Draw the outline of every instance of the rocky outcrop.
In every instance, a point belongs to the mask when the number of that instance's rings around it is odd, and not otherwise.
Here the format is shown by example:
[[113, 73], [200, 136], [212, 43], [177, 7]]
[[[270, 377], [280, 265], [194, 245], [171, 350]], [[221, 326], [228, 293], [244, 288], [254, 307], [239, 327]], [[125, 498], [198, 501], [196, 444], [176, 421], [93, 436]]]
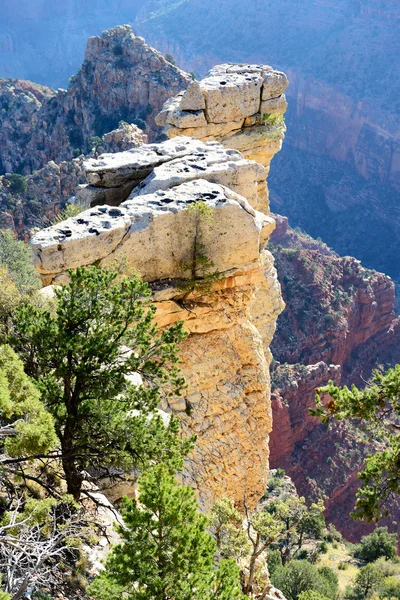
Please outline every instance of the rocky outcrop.
[[28, 81], [0, 79], [0, 173], [20, 171], [24, 164], [29, 164], [29, 158], [26, 154], [26, 146], [29, 142], [33, 131], [37, 126], [40, 116], [40, 110], [43, 104], [55, 97], [56, 92], [46, 87]]
[[154, 140], [159, 131], [154, 120], [167, 98], [186, 88], [193, 79], [170, 63], [158, 52], [146, 44], [143, 38], [134, 35], [128, 25], [105, 31], [102, 35], [89, 38], [84, 61], [77, 74], [70, 79], [68, 90], [60, 89], [56, 92], [43, 88], [34, 94], [32, 90], [35, 86], [27, 82], [4, 82], [0, 91], [0, 102], [5, 110], [1, 117], [4, 130], [7, 136], [7, 147], [0, 146], [0, 160], [4, 171], [12, 172], [17, 171], [27, 174], [41, 168], [50, 160], [59, 163], [91, 150], [93, 137], [100, 137], [117, 128], [121, 120], [137, 124]]
[[244, 156], [258, 161], [268, 168], [272, 157], [281, 149], [285, 128], [282, 116], [286, 112], [287, 104], [284, 92], [289, 84], [286, 75], [266, 65], [232, 64], [215, 66], [203, 80], [193, 82], [188, 89], [166, 103], [156, 120], [160, 126], [164, 126], [166, 134], [171, 138], [180, 135], [192, 136], [202, 140], [218, 140], [227, 148], [239, 150]]
[[205, 143], [184, 137], [162, 143], [146, 145], [136, 150], [121, 153], [100, 155], [97, 159], [90, 159], [84, 164], [89, 185], [78, 192], [78, 199], [86, 206], [95, 206], [101, 204], [119, 205], [122, 201], [127, 199], [130, 193], [132, 198], [138, 195], [151, 193], [196, 179], [204, 179], [225, 185], [237, 193], [245, 196], [254, 209], [268, 211], [268, 200], [266, 184], [266, 169], [253, 161], [246, 160], [238, 151], [224, 149], [220, 144], [211, 142]]
[[[86, 158], [82, 155], [70, 161], [63, 161], [58, 164], [50, 160], [43, 168], [26, 177], [27, 192], [15, 194], [10, 191], [9, 180], [7, 176], [0, 177], [0, 227], [12, 229], [20, 238], [29, 239], [31, 228], [46, 226], [52, 222], [60, 211], [64, 208], [67, 201], [79, 193], [79, 187], [87, 183], [83, 165]], [[93, 156], [101, 152], [115, 152], [137, 147], [147, 142], [147, 136], [135, 125], [122, 123], [119, 128], [104, 135], [91, 152]], [[78, 201], [85, 205], [85, 195], [83, 190], [82, 196]]]
[[[245, 495], [253, 507], [264, 492], [268, 466], [268, 437], [271, 427], [269, 363], [271, 359], [269, 349], [277, 317], [283, 307], [271, 254], [263, 248], [275, 225], [271, 216], [257, 209], [265, 206], [265, 187], [259, 183], [267, 176], [264, 167], [244, 158], [236, 150], [228, 150], [216, 142], [201, 142], [184, 136], [158, 144], [152, 144], [127, 152], [92, 159], [85, 164], [91, 189], [106, 190], [135, 185], [130, 197], [118, 206], [99, 205], [35, 235], [32, 242], [37, 268], [46, 285], [65, 280], [67, 268], [90, 264], [113, 265], [116, 261], [136, 270], [151, 286], [157, 311], [156, 318], [162, 328], [182, 318], [190, 335], [182, 344], [183, 371], [189, 386], [185, 397], [172, 399], [160, 408], [178, 413], [186, 430], [198, 434], [198, 442], [187, 467], [186, 479], [198, 488], [203, 505], [209, 506], [216, 497], [225, 494], [242, 503]], [[213, 283], [202, 285], [209, 273], [200, 266], [192, 263], [193, 251], [200, 234], [203, 253], [212, 263]], [[201, 201], [208, 209], [212, 219], [202, 220], [193, 208]], [[193, 274], [198, 285], [186, 287]]]
[[289, 473], [293, 470], [293, 455], [299, 446], [303, 444], [308, 434], [320, 425], [320, 420], [309, 416], [308, 408], [315, 408], [315, 390], [323, 386], [330, 380], [334, 381], [336, 385], [340, 385], [341, 375], [341, 369], [339, 365], [328, 365], [322, 361], [313, 365], [306, 366], [301, 364], [275, 364], [271, 374], [274, 392], [272, 394], [273, 418], [273, 433], [270, 438], [270, 464], [272, 468], [280, 467]]
[[270, 3], [267, 11], [260, 0], [248, 4], [240, 0], [193, 0], [189, 3], [172, 0], [153, 0], [144, 4], [135, 25], [148, 41], [164, 52], [172, 52], [181, 66], [202, 76], [215, 63], [230, 60], [270, 61], [288, 74], [290, 85], [287, 91], [289, 107], [286, 117], [288, 136], [268, 184], [274, 193], [271, 206], [274, 212], [287, 215], [292, 225], [301, 227], [314, 237], [320, 237], [341, 255], [354, 255], [366, 266], [388, 274], [398, 283], [400, 279], [400, 233], [399, 204], [400, 174], [399, 63], [400, 43], [398, 33], [399, 15], [395, 0], [362, 0], [350, 3], [346, 0], [336, 0], [334, 11], [327, 1], [309, 3], [306, 10], [298, 0]]

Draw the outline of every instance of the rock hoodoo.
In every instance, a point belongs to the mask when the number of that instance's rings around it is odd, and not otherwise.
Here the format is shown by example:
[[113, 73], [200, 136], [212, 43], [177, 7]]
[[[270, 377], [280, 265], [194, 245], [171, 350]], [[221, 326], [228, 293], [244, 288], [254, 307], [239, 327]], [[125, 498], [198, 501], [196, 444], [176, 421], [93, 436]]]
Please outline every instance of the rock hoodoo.
[[202, 140], [219, 140], [224, 147], [239, 150], [244, 156], [258, 161], [268, 168], [272, 157], [280, 150], [285, 130], [284, 122], [282, 117], [286, 110], [287, 104], [284, 93], [288, 85], [287, 76], [267, 65], [223, 64], [213, 68], [201, 82], [194, 81], [186, 91], [167, 101], [156, 120], [159, 125], [164, 127], [167, 135], [172, 138], [178, 135], [192, 136]]
[[[191, 335], [182, 345], [183, 370], [189, 385], [187, 395], [162, 408], [177, 412], [188, 430], [198, 435], [198, 442], [188, 467], [188, 478], [199, 490], [202, 501], [208, 506], [222, 492], [242, 503], [245, 493], [251, 505], [263, 494], [268, 468], [268, 437], [271, 427], [269, 368], [270, 358], [269, 348], [277, 317], [283, 307], [271, 255], [262, 248], [275, 225], [271, 216], [256, 209], [265, 206], [265, 168], [242, 157], [239, 152], [225, 149], [217, 142], [203, 143], [183, 136], [158, 144], [152, 144], [130, 151], [91, 160], [86, 165], [88, 178], [93, 189], [111, 189], [135, 182], [136, 186], [130, 198], [117, 207], [107, 205], [95, 206], [77, 216], [38, 233], [32, 241], [37, 267], [46, 285], [64, 280], [67, 268], [93, 264], [110, 265], [122, 258], [129, 267], [137, 269], [153, 288], [159, 325], [166, 326], [182, 318]], [[209, 289], [193, 292], [183, 301], [182, 283], [190, 276], [185, 265], [192, 253], [197, 222], [189, 207], [201, 200], [212, 212], [212, 221], [201, 223], [202, 243], [218, 277]]]
[[[187, 396], [173, 400], [161, 408], [177, 413], [188, 432], [198, 434], [198, 442], [188, 465], [186, 477], [198, 490], [203, 505], [208, 506], [223, 493], [243, 504], [244, 496], [253, 507], [264, 492], [268, 469], [268, 437], [271, 430], [271, 415], [269, 366], [272, 358], [269, 348], [283, 304], [272, 256], [264, 247], [276, 224], [269, 214], [266, 180], [268, 168], [248, 158], [253, 154], [262, 156], [267, 167], [273, 154], [280, 149], [284, 128], [282, 124], [275, 140], [271, 139], [271, 126], [263, 123], [260, 108], [266, 101], [281, 108], [263, 114], [281, 114], [287, 105], [282, 94], [287, 84], [286, 76], [267, 67], [223, 65], [212, 70], [208, 84], [194, 82], [186, 95], [180, 96], [182, 119], [195, 120], [201, 129], [173, 127], [167, 141], [87, 160], [84, 166], [88, 183], [76, 196], [89, 208], [77, 216], [37, 233], [32, 241], [36, 264], [45, 286], [66, 280], [68, 268], [93, 264], [104, 265], [123, 264], [138, 271], [152, 288], [158, 323], [162, 327], [183, 319], [190, 335], [182, 344], [183, 371], [188, 383]], [[195, 266], [194, 273], [200, 285], [185, 291], [185, 285], [193, 275], [193, 264], [188, 268], [199, 233], [203, 252], [211, 262], [214, 278], [208, 286], [201, 285], [207, 278], [207, 268]], [[210, 219], [197, 218], [194, 208], [201, 201], [208, 209]], [[228, 92], [223, 92], [222, 73], [226, 79]], [[249, 143], [244, 156], [237, 148]], [[190, 129], [199, 137], [204, 140], [190, 138]], [[203, 125], [210, 135], [200, 136]]]

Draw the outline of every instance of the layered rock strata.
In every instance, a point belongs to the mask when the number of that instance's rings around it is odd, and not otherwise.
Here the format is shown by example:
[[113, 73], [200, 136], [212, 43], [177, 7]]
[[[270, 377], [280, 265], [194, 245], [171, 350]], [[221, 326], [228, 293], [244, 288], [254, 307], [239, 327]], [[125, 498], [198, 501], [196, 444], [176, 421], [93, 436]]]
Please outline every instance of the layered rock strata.
[[219, 140], [225, 147], [239, 150], [244, 156], [258, 161], [268, 168], [272, 157], [280, 150], [284, 136], [285, 128], [282, 116], [286, 112], [287, 104], [284, 93], [288, 85], [287, 76], [267, 65], [223, 64], [213, 68], [204, 80], [193, 82], [186, 91], [167, 101], [156, 120], [170, 138], [180, 135], [192, 136], [202, 140]]
[[[278, 322], [278, 328], [271, 347], [276, 360], [272, 369], [272, 389], [273, 430], [270, 439], [270, 463], [273, 468], [282, 467], [292, 478], [301, 494], [312, 499], [325, 495], [326, 515], [348, 539], [355, 541], [368, 531], [368, 525], [352, 520], [349, 514], [354, 505], [356, 492], [360, 484], [356, 475], [361, 469], [366, 456], [376, 451], [371, 440], [363, 440], [359, 431], [346, 422], [328, 428], [309, 415], [309, 408], [315, 408], [315, 391], [332, 380], [337, 384], [355, 384], [362, 387], [377, 365], [392, 365], [400, 360], [400, 323], [394, 312], [394, 283], [385, 275], [365, 268], [352, 257], [340, 257], [322, 242], [290, 228], [286, 218], [275, 216], [278, 225], [271, 238], [270, 248], [275, 257], [286, 307]], [[399, 506], [394, 506], [391, 515], [399, 515]]]
[[90, 159], [84, 164], [89, 184], [77, 193], [78, 200], [86, 206], [94, 206], [102, 204], [120, 205], [123, 200], [140, 195], [162, 190], [196, 179], [203, 179], [228, 186], [232, 190], [246, 197], [254, 209], [268, 211], [268, 200], [266, 184], [266, 170], [262, 165], [246, 159], [237, 151], [225, 149], [219, 143], [213, 142], [205, 143], [182, 136], [159, 144], [150, 144], [121, 153], [100, 155], [97, 159]]
[[[263, 247], [275, 225], [273, 218], [257, 209], [266, 207], [265, 168], [214, 142], [203, 143], [183, 136], [158, 144], [151, 144], [130, 152], [103, 156], [86, 164], [89, 185], [95, 190], [108, 190], [134, 183], [135, 187], [130, 197], [118, 206], [100, 205], [88, 209], [76, 217], [38, 233], [31, 241], [37, 267], [46, 285], [65, 280], [67, 268], [93, 264], [110, 265], [123, 262], [130, 269], [135, 268], [152, 287], [159, 325], [164, 327], [182, 318], [190, 335], [182, 344], [183, 371], [189, 386], [185, 397], [172, 400], [161, 408], [178, 413], [187, 431], [198, 434], [198, 442], [188, 465], [186, 477], [198, 490], [203, 505], [207, 506], [224, 493], [240, 504], [245, 496], [252, 507], [263, 494], [268, 470], [268, 436], [271, 430], [269, 348], [277, 317], [283, 306], [271, 255]], [[213, 262], [212, 271], [218, 275], [212, 285], [185, 292], [185, 286], [191, 274], [187, 267], [200, 234], [204, 254]], [[207, 206], [213, 218], [202, 221], [192, 208], [200, 201]], [[198, 267], [196, 276], [201, 284], [208, 273]]]

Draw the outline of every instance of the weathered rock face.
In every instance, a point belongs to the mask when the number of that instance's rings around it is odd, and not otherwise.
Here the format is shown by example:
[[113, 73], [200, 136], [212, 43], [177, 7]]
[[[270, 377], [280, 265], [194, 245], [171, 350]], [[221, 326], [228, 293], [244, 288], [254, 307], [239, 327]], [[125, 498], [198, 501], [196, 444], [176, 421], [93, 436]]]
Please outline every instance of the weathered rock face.
[[116, 128], [121, 120], [140, 125], [152, 139], [158, 136], [158, 130], [154, 120], [167, 98], [186, 88], [193, 79], [170, 63], [158, 52], [146, 44], [143, 38], [134, 35], [127, 24], [107, 31], [101, 35], [89, 38], [84, 61], [78, 73], [72, 77], [67, 90], [60, 89], [56, 92], [28, 82], [2, 82], [0, 90], [0, 103], [6, 112], [0, 117], [7, 141], [6, 149], [2, 143], [0, 149], [0, 162], [4, 171], [29, 173], [44, 166], [50, 159], [58, 163], [91, 150], [91, 141], [94, 136], [100, 137]]
[[[183, 137], [113, 155], [105, 155], [87, 162], [86, 166], [90, 187], [97, 191], [124, 188], [127, 184], [136, 186], [129, 198], [116, 207], [108, 205], [95, 206], [70, 219], [36, 234], [32, 240], [37, 268], [45, 284], [56, 283], [66, 278], [66, 269], [89, 264], [113, 265], [116, 261], [138, 271], [152, 287], [159, 325], [164, 327], [182, 318], [190, 335], [182, 344], [183, 371], [189, 385], [186, 397], [173, 399], [161, 409], [178, 413], [187, 431], [198, 434], [198, 441], [187, 468], [186, 479], [197, 487], [203, 505], [208, 506], [223, 493], [242, 503], [245, 495], [253, 507], [263, 493], [268, 470], [268, 437], [271, 427], [269, 366], [271, 358], [269, 347], [275, 328], [276, 319], [283, 307], [271, 254], [262, 249], [275, 225], [272, 217], [256, 209], [266, 205], [258, 195], [258, 184], [266, 176], [264, 167], [243, 158], [237, 151], [224, 149], [218, 142], [202, 142]], [[219, 274], [211, 287], [185, 292], [185, 281], [193, 275], [188, 268], [199, 234], [205, 255], [213, 262], [212, 270]], [[195, 206], [200, 200], [209, 208], [213, 218], [204, 221], [196, 216]], [[200, 281], [208, 274], [195, 266], [196, 275]]]
[[78, 197], [87, 207], [106, 203], [118, 205], [127, 198], [132, 190], [131, 199], [138, 195], [153, 193], [196, 179], [203, 179], [228, 186], [233, 191], [244, 196], [256, 210], [268, 211], [268, 200], [266, 184], [266, 169], [261, 165], [245, 159], [238, 151], [224, 149], [219, 143], [213, 142], [205, 143], [182, 136], [159, 144], [150, 144], [134, 150], [121, 153], [100, 155], [97, 159], [90, 159], [85, 164], [89, 185], [78, 193]]
[[0, 173], [19, 171], [24, 164], [29, 164], [29, 158], [26, 154], [25, 150], [33, 131], [37, 126], [42, 105], [53, 98], [56, 94], [54, 90], [28, 81], [0, 79]]
[[285, 130], [282, 115], [286, 112], [287, 105], [284, 92], [288, 85], [287, 76], [267, 65], [223, 64], [213, 68], [201, 82], [194, 81], [185, 92], [168, 101], [156, 120], [159, 125], [165, 127], [166, 134], [171, 138], [180, 135], [192, 136], [202, 140], [219, 140], [225, 147], [239, 150], [247, 157], [258, 161], [268, 168], [273, 155], [280, 150]]

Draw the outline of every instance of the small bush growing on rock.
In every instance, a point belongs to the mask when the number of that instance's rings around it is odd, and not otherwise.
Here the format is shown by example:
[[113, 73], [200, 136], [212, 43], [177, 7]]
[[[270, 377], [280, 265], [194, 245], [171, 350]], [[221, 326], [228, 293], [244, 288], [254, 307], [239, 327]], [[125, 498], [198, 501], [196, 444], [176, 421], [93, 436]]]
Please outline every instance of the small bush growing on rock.
[[27, 180], [23, 175], [15, 173], [11, 173], [13, 174], [8, 175], [6, 179], [7, 179], [9, 185], [9, 189], [12, 194], [21, 195], [25, 195], [27, 191], [28, 187]]
[[165, 54], [165, 59], [170, 63], [175, 66], [177, 65], [175, 57], [170, 53], [166, 53], [168, 54]]

